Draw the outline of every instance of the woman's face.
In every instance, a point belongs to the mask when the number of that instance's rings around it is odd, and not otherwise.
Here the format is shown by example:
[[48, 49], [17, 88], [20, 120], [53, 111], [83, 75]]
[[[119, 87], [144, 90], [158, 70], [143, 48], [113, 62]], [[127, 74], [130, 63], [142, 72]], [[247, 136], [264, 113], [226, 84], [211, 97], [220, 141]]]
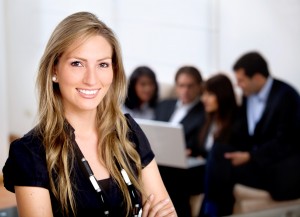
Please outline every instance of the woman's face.
[[96, 35], [98, 36], [93, 36], [82, 42], [81, 40], [75, 41], [61, 56], [54, 72], [57, 77], [56, 81], [59, 85], [62, 98], [62, 102], [66, 113], [93, 111], [97, 111], [95, 110], [106, 94], [113, 80], [112, 57], [112, 49], [110, 44], [102, 36]]
[[143, 103], [149, 102], [153, 96], [155, 92], [155, 84], [152, 79], [145, 75], [142, 76], [138, 78], [135, 86], [135, 90], [138, 97]]
[[218, 109], [218, 103], [216, 95], [212, 92], [210, 92], [206, 90], [205, 90], [202, 95], [201, 97], [202, 103], [203, 101], [205, 111], [208, 113], [212, 113], [217, 111]]

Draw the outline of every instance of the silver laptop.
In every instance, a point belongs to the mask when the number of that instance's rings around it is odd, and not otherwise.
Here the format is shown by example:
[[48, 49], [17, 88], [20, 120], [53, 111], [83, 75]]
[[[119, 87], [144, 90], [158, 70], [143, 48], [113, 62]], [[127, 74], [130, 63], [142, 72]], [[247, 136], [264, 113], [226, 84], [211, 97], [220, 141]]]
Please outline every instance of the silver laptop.
[[197, 166], [205, 164], [205, 160], [193, 157], [186, 156], [186, 148], [184, 134], [183, 126], [180, 124], [175, 124], [167, 122], [142, 119], [135, 119], [145, 134], [148, 139], [155, 156], [158, 165], [167, 166], [186, 169]]

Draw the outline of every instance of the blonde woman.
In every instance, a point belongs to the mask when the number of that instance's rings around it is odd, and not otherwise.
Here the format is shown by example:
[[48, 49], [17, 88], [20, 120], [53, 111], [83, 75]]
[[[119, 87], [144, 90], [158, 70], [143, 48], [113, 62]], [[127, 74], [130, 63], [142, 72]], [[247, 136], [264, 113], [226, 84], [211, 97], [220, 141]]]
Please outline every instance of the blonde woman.
[[86, 12], [78, 12], [67, 17], [56, 27], [49, 40], [40, 62], [37, 80], [37, 86], [39, 97], [39, 120], [35, 128], [21, 138], [11, 144], [9, 156], [3, 169], [5, 187], [16, 194], [18, 211], [21, 217], [79, 216], [177, 216], [176, 212], [162, 181], [151, 149], [147, 139], [139, 126], [129, 115], [124, 116], [120, 109], [126, 95], [126, 80], [121, 57], [120, 47], [116, 38], [111, 29], [102, 22], [93, 14]]

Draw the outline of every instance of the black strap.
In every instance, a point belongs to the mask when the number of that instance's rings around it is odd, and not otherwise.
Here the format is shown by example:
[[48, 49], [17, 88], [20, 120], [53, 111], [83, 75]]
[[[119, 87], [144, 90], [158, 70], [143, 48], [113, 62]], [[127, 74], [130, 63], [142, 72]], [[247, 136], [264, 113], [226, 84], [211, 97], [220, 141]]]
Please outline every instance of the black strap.
[[[95, 177], [91, 168], [80, 149], [75, 141], [75, 151], [77, 160], [81, 170], [84, 174], [89, 180], [95, 191], [96, 192], [104, 214], [105, 216], [109, 216], [109, 209], [107, 201], [108, 201], [99, 184]], [[131, 182], [126, 171], [122, 168], [116, 158], [114, 158], [114, 160], [127, 186], [131, 199], [133, 205], [133, 209], [132, 211], [133, 217], [137, 217], [138, 216], [141, 209], [141, 205], [139, 199], [138, 194], [135, 187], [134, 186]], [[97, 181], [96, 182], [99, 189], [98, 189], [94, 186], [93, 182]]]

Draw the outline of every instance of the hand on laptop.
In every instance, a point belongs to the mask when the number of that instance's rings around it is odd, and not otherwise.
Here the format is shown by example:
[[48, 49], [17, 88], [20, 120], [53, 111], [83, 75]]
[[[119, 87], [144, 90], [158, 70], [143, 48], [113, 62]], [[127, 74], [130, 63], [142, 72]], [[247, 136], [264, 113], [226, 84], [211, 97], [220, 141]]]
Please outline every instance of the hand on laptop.
[[190, 156], [192, 152], [192, 150], [188, 148], [186, 150], [186, 156]]

